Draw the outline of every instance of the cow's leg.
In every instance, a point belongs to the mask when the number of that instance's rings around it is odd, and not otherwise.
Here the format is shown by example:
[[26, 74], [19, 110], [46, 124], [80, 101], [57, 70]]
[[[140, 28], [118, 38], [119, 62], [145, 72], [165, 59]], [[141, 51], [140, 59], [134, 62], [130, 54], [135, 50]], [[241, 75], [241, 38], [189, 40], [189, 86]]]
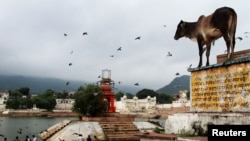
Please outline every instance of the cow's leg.
[[199, 62], [198, 67], [200, 68], [202, 65], [202, 56], [204, 51], [203, 50], [203, 46], [201, 45], [197, 46], [199, 47]]
[[202, 65], [202, 56], [204, 51], [203, 50], [203, 40], [202, 36], [198, 36], [197, 39], [198, 43], [199, 55], [199, 62], [198, 67], [199, 69]]
[[232, 46], [232, 42], [230, 40], [229, 36], [226, 34], [224, 34], [223, 37], [226, 43], [227, 49], [227, 59], [230, 59], [231, 57], [231, 51], [233, 50]]
[[207, 63], [206, 61], [206, 66], [209, 66], [210, 64], [209, 59], [211, 47], [211, 44], [210, 44], [208, 45], [207, 46], [206, 53]]
[[230, 55], [231, 59], [232, 59], [234, 55], [235, 41], [235, 35], [232, 35], [231, 42], [231, 57]]

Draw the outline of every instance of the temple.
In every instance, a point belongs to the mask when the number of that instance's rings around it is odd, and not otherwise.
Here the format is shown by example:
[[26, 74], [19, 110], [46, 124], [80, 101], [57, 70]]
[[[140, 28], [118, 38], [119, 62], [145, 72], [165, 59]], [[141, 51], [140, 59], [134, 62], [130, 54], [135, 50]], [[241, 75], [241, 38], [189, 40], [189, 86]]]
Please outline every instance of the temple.
[[114, 103], [114, 96], [113, 87], [114, 83], [111, 79], [111, 70], [105, 69], [106, 70], [102, 70], [102, 78], [100, 82], [100, 87], [102, 96], [102, 100], [103, 102], [107, 102], [107, 108], [106, 112], [111, 113], [115, 112], [116, 110]]

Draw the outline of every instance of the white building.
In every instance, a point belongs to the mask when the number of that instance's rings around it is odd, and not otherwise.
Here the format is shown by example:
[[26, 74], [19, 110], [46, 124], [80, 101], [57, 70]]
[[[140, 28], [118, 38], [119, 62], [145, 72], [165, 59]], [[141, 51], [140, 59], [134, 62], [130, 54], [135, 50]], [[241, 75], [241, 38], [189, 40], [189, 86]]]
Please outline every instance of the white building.
[[6, 103], [9, 97], [9, 93], [7, 92], [0, 92], [0, 111], [4, 111], [6, 108], [5, 109]]
[[124, 95], [121, 99], [121, 101], [115, 101], [116, 109], [117, 112], [124, 113], [124, 114], [129, 113], [153, 113], [155, 109], [156, 105], [156, 97], [151, 98], [150, 96], [144, 99], [139, 99], [135, 96], [131, 99], [127, 99], [126, 95]]
[[70, 110], [71, 111], [73, 104], [75, 100], [73, 99], [56, 99], [56, 105], [54, 109], [55, 110]]

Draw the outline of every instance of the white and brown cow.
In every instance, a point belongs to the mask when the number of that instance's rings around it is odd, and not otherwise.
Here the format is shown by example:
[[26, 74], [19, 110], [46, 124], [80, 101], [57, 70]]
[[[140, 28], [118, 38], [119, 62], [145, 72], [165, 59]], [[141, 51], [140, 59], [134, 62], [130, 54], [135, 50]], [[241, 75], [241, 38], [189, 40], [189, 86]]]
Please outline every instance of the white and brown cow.
[[237, 15], [233, 8], [226, 7], [222, 7], [215, 10], [212, 14], [207, 16], [201, 15], [198, 20], [197, 22], [185, 22], [181, 20], [177, 27], [177, 29], [174, 38], [176, 40], [183, 37], [187, 37], [192, 40], [198, 42], [199, 52], [199, 56], [200, 58], [198, 67], [202, 67], [202, 62], [203, 46], [206, 45], [206, 55], [207, 59], [206, 66], [210, 65], [209, 64], [209, 60], [211, 45], [212, 42], [221, 37], [223, 37], [226, 43], [227, 49], [227, 59], [229, 59], [233, 56], [235, 43], [235, 35], [237, 23]]

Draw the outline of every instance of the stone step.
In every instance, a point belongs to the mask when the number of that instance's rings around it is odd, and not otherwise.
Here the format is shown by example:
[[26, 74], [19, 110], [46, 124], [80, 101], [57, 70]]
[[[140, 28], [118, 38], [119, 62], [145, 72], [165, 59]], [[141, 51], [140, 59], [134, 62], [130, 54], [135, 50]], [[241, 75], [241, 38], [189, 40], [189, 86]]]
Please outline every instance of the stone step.
[[119, 128], [117, 127], [124, 128], [132, 128], [137, 126], [133, 125], [121, 125], [123, 126], [119, 125], [114, 125], [110, 124], [112, 125], [100, 125], [101, 127], [106, 128]]
[[115, 121], [111, 122], [99, 122], [100, 124], [105, 125], [115, 124], [120, 125], [125, 125], [133, 123], [134, 122], [124, 122]]
[[109, 141], [115, 139], [124, 139], [119, 141], [128, 140], [130, 141], [131, 139], [135, 140], [133, 139], [140, 140], [140, 137], [136, 136], [107, 136], [107, 137]]
[[140, 141], [140, 138], [135, 136], [131, 137], [126, 136], [122, 137], [109, 137], [109, 141], [126, 141], [124, 140], [129, 141]]
[[106, 136], [111, 137], [118, 137], [116, 136], [124, 137], [122, 136], [127, 137], [131, 136], [129, 137], [133, 136], [132, 137], [136, 135], [137, 133], [138, 132], [124, 133], [125, 132], [119, 133], [120, 132], [116, 133], [111, 133], [113, 134], [109, 133], [111, 134], [106, 134]]
[[134, 136], [139, 132], [139, 130], [133, 122], [134, 121], [129, 121], [123, 122], [124, 121], [117, 122], [119, 121], [114, 121], [112, 122], [99, 122], [100, 125], [103, 130], [104, 134], [105, 134], [109, 141], [120, 141], [125, 140], [134, 141], [138, 141], [140, 140], [138, 136]]
[[104, 133], [105, 131], [105, 133], [112, 132], [139, 132], [139, 130], [137, 129], [126, 129], [122, 130], [121, 128], [121, 130], [113, 129], [105, 129]]
[[114, 126], [110, 125], [106, 126], [101, 125], [102, 128], [105, 129], [136, 129], [138, 128], [134, 125], [122, 126]]

